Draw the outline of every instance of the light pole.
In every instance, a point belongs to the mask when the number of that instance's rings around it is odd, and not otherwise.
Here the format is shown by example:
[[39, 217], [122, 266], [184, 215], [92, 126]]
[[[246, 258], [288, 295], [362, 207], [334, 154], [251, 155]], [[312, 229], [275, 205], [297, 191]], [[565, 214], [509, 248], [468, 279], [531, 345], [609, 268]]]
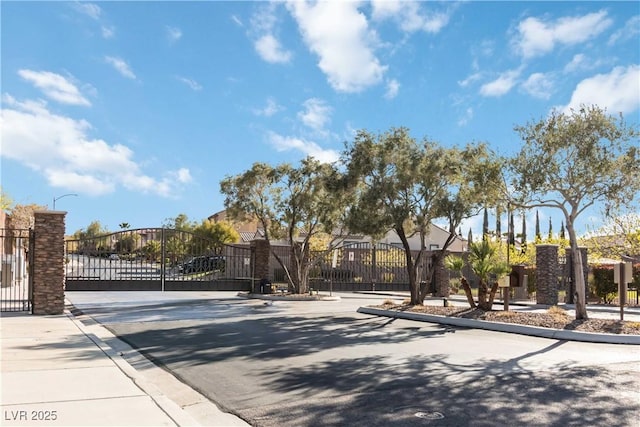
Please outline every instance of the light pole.
[[62, 198], [69, 196], [78, 196], [78, 194], [72, 193], [67, 193], [69, 194], [65, 194], [58, 197], [54, 197], [53, 200], [53, 210], [55, 210], [56, 201]]

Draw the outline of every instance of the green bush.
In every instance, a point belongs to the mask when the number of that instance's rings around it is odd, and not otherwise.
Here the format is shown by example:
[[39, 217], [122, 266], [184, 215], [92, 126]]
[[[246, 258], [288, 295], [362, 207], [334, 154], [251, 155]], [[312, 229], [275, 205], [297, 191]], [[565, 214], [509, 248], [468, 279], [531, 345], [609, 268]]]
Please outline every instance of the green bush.
[[618, 293], [618, 285], [614, 283], [614, 265], [592, 265], [593, 285], [593, 291], [598, 298], [606, 304], [611, 303]]

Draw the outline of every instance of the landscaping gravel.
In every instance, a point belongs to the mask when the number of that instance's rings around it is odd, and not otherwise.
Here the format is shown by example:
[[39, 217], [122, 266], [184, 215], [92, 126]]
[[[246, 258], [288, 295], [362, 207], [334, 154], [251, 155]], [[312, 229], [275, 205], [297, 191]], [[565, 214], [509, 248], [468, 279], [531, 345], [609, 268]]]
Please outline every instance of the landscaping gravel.
[[490, 311], [460, 307], [447, 307], [430, 305], [416, 306], [401, 304], [385, 304], [377, 307], [387, 310], [395, 310], [453, 317], [471, 318], [482, 320], [525, 325], [596, 333], [627, 334], [640, 335], [640, 322], [593, 318], [585, 320], [576, 320], [560, 310], [551, 309], [546, 312]]

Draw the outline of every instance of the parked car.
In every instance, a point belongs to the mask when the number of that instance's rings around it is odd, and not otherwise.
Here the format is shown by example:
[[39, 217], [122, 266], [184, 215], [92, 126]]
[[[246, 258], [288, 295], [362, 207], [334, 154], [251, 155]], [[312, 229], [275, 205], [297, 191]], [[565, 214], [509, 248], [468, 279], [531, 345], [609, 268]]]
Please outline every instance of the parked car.
[[200, 256], [192, 258], [188, 261], [178, 265], [179, 271], [184, 274], [212, 271], [224, 271], [225, 265], [225, 260], [223, 256]]

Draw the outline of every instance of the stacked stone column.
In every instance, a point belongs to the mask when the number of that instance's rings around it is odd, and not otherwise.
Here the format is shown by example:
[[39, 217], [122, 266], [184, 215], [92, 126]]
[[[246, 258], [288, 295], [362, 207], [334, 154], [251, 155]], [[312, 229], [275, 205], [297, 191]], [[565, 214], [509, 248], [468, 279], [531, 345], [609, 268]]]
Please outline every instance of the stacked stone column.
[[[269, 274], [270, 246], [269, 242], [265, 240], [252, 240], [250, 244], [252, 259], [252, 268], [253, 280], [258, 282], [263, 279], [270, 279]], [[255, 284], [252, 289], [255, 291]]]
[[64, 242], [66, 212], [50, 211], [38, 211], [34, 212], [35, 220], [34, 230], [35, 238], [33, 261], [33, 314], [40, 315], [51, 315], [62, 314], [64, 310], [65, 251]]
[[443, 254], [433, 266], [434, 270], [435, 285], [437, 297], [450, 297], [450, 272], [445, 266], [444, 260], [447, 254]]
[[546, 305], [558, 305], [558, 276], [559, 272], [558, 253], [558, 245], [545, 244], [536, 246], [536, 303]]

